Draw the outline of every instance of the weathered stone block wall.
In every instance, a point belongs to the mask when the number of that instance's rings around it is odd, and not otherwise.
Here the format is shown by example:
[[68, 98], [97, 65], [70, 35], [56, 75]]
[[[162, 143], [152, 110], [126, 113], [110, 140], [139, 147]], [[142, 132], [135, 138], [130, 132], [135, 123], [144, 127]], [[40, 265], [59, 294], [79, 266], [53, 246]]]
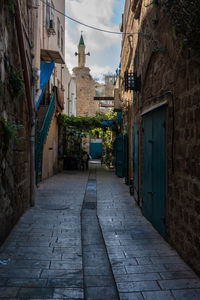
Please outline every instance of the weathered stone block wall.
[[[18, 48], [18, 43], [14, 17], [12, 13], [9, 9], [7, 1], [1, 1], [0, 6], [0, 85], [0, 141], [1, 139], [0, 146], [0, 242], [1, 244], [9, 232], [17, 221], [20, 216], [30, 204], [30, 159], [29, 126], [28, 109], [24, 93], [20, 96], [17, 95], [16, 86], [19, 87], [19, 82], [23, 87], [22, 76], [22, 69], [20, 61], [20, 56]], [[18, 144], [12, 136], [14, 132], [14, 128], [11, 129], [11, 135], [9, 135], [8, 128], [11, 125], [23, 125], [23, 128], [19, 132]], [[14, 74], [19, 71], [18, 78], [16, 85], [10, 80], [10, 76]], [[6, 152], [5, 148], [6, 143], [9, 147]], [[28, 54], [30, 48], [26, 48]]]
[[[135, 118], [141, 119], [141, 113], [164, 101], [167, 103], [166, 141], [167, 145], [167, 169], [166, 222], [167, 238], [187, 262], [200, 274], [200, 240], [199, 236], [200, 228], [200, 173], [199, 168], [200, 160], [199, 156], [200, 142], [200, 106], [199, 102], [200, 96], [200, 56], [190, 49], [181, 48], [180, 38], [173, 37], [172, 30], [172, 25], [168, 16], [162, 7], [157, 8], [158, 24], [151, 24], [155, 14], [155, 8], [152, 8], [146, 15], [142, 27], [142, 32], [151, 32], [151, 39], [140, 38], [136, 52], [138, 53], [137, 62], [137, 71], [142, 77], [142, 91], [138, 97], [133, 109], [135, 113]], [[140, 141], [140, 174], [142, 165], [142, 141]], [[142, 191], [142, 183], [140, 175], [140, 199]], [[139, 136], [142, 140], [142, 131]]]
[[99, 111], [99, 102], [94, 100], [95, 94], [95, 82], [91, 76], [89, 72], [91, 70], [88, 68], [84, 67], [82, 68], [74, 68], [73, 70], [76, 76], [77, 90], [77, 115], [80, 116], [95, 116], [96, 112]]

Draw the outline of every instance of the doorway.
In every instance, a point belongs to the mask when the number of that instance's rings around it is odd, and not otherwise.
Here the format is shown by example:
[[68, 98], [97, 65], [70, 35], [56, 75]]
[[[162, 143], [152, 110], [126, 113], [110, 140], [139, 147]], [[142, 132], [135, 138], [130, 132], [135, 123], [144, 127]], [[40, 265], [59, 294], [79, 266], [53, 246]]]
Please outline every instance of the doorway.
[[165, 234], [166, 196], [166, 128], [166, 108], [165, 106], [143, 115], [143, 141], [142, 164], [142, 211], [144, 215], [153, 225], [164, 238]]

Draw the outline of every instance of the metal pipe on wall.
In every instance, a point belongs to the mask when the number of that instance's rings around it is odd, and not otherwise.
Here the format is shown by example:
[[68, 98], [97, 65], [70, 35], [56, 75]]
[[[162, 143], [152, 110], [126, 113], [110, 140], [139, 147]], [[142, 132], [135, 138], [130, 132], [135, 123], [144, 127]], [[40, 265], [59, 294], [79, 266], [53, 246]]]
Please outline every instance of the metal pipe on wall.
[[34, 188], [35, 184], [34, 177], [34, 163], [35, 141], [35, 125], [34, 112], [34, 108], [32, 99], [31, 94], [30, 80], [29, 75], [26, 58], [26, 54], [23, 35], [22, 25], [21, 18], [21, 14], [19, 0], [16, 0], [15, 15], [15, 19], [17, 32], [17, 36], [19, 44], [19, 47], [21, 62], [23, 70], [23, 75], [25, 87], [26, 98], [28, 106], [29, 116], [29, 131], [30, 137], [29, 135], [30, 149], [30, 205], [33, 206], [34, 204]]

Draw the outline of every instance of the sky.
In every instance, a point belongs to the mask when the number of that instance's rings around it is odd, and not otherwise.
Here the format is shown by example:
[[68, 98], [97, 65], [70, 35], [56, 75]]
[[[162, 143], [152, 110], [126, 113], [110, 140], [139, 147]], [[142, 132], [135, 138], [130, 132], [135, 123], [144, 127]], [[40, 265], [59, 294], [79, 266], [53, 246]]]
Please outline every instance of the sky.
[[[73, 54], [78, 51], [77, 47], [79, 43], [81, 32], [82, 30], [84, 40], [86, 47], [86, 53], [90, 52], [90, 56], [86, 56], [86, 66], [90, 68], [93, 78], [102, 82], [104, 75], [110, 73], [115, 73], [115, 71], [118, 67], [120, 62], [121, 38], [121, 35], [118, 35], [101, 32], [91, 29], [76, 23], [66, 18], [66, 54], [65, 58], [68, 67], [71, 73], [73, 67], [78, 66], [78, 58]], [[125, 0], [66, 0], [66, 14], [71, 17], [81, 22], [101, 29], [119, 32], [119, 27], [121, 22], [124, 5]]]

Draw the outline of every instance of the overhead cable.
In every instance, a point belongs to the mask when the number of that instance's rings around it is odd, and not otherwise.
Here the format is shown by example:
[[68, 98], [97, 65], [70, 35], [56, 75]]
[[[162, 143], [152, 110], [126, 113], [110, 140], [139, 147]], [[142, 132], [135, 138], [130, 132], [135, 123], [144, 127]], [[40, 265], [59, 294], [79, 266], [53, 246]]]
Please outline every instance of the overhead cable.
[[138, 33], [128, 33], [106, 30], [93, 26], [89, 25], [75, 19], [60, 11], [56, 9], [52, 5], [48, 4], [47, 5], [45, 0], [39, 0], [46, 5], [50, 6], [49, 7], [54, 9], [55, 11], [64, 16], [68, 19], [81, 25], [91, 29], [106, 33], [119, 35], [126, 34], [140, 34]]

